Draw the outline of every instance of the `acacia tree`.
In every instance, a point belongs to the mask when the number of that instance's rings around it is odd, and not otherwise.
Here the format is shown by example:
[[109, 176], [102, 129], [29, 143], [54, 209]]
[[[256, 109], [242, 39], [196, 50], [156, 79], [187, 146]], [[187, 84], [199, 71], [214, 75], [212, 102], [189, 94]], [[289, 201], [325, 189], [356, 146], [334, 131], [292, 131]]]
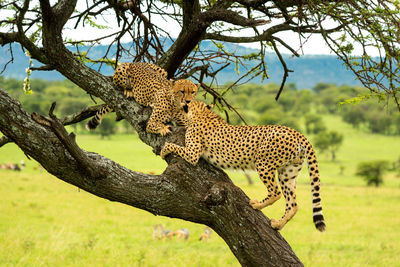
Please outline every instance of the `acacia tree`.
[[328, 151], [331, 153], [331, 157], [332, 161], [335, 161], [336, 157], [336, 153], [340, 146], [342, 145], [343, 141], [343, 135], [338, 132], [334, 131], [322, 131], [317, 134], [315, 138], [315, 147], [317, 147], [321, 152]]
[[[214, 97], [214, 101], [231, 108], [221, 95], [232, 87], [220, 91], [215, 88], [215, 78], [219, 71], [232, 63], [246, 67], [246, 59], [258, 63], [249, 69], [233, 85], [260, 75], [267, 79], [267, 63], [264, 59], [267, 49], [271, 48], [279, 58], [284, 72], [281, 86], [276, 95], [277, 100], [290, 72], [281, 53], [282, 49], [287, 49], [295, 56], [299, 56], [298, 50], [279, 37], [279, 33], [293, 32], [298, 34], [301, 46], [306, 45], [308, 37], [313, 34], [320, 34], [342, 60], [373, 93], [385, 94], [393, 98], [398, 106], [398, 69], [399, 49], [396, 41], [399, 35], [398, 1], [305, 1], [299, 0], [267, 1], [253, 0], [167, 1], [107, 0], [83, 1], [84, 10], [77, 9], [77, 0], [61, 0], [57, 1], [3, 0], [0, 4], [1, 10], [8, 10], [9, 18], [0, 20], [0, 45], [9, 45], [10, 64], [13, 60], [12, 43], [19, 43], [29, 56], [43, 64], [28, 71], [56, 70], [88, 93], [100, 98], [127, 120], [138, 133], [139, 137], [158, 154], [165, 141], [183, 143], [184, 129], [174, 128], [173, 134], [167, 137], [146, 133], [144, 129], [151, 110], [125, 98], [120, 90], [113, 85], [111, 78], [102, 75], [85, 63], [110, 64], [115, 66], [121, 58], [137, 61], [152, 62], [164, 68], [172, 78], [191, 78], [200, 82], [204, 90]], [[253, 210], [248, 204], [249, 198], [229, 180], [224, 172], [203, 161], [194, 167], [174, 155], [167, 157], [168, 166], [162, 175], [148, 175], [129, 170], [98, 154], [81, 150], [74, 141], [74, 135], [66, 132], [64, 125], [78, 122], [93, 115], [100, 106], [94, 106], [59, 119], [54, 114], [55, 104], [50, 108], [49, 117], [26, 113], [17, 100], [9, 96], [4, 90], [0, 90], [0, 130], [4, 135], [0, 140], [0, 145], [10, 142], [16, 143], [26, 155], [40, 162], [47, 171], [56, 177], [98, 196], [146, 210], [154, 214], [178, 218], [208, 225], [224, 239], [241, 264], [247, 266], [269, 266], [302, 265], [291, 249], [278, 232], [272, 230], [267, 219], [262, 212]], [[66, 35], [66, 28], [78, 29], [80, 25], [103, 28], [98, 22], [99, 17], [115, 21], [117, 27], [113, 33], [102, 36], [102, 31], [98, 31], [99, 36], [92, 40], [75, 40]], [[247, 55], [225, 50], [224, 42], [239, 43], [260, 42], [260, 53]], [[107, 41], [109, 45], [106, 54], [99, 58], [92, 58], [88, 52], [98, 41]], [[154, 18], [166, 18], [170, 21], [175, 21], [180, 32], [176, 40], [168, 34], [171, 23], [157, 23]], [[350, 54], [355, 43], [365, 49], [361, 57], [355, 57]], [[381, 57], [373, 58], [368, 55], [370, 47], [377, 47], [381, 53]], [[215, 48], [204, 47], [200, 45], [203, 40], [210, 40]], [[123, 43], [124, 37], [129, 37], [133, 42]], [[205, 77], [209, 77], [207, 84], [203, 82]], [[30, 88], [28, 81], [24, 88]]]

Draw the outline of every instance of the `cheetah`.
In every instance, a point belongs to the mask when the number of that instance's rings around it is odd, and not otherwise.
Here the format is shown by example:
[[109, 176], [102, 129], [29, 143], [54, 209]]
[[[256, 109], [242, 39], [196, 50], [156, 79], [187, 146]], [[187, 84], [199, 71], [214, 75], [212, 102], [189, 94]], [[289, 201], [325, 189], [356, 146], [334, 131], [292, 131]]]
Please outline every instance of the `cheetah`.
[[[122, 63], [117, 67], [113, 76], [114, 83], [120, 88], [124, 90], [125, 97], [136, 100], [139, 104], [152, 107], [153, 111], [147, 124], [146, 131], [150, 133], [157, 133], [164, 135], [170, 133], [170, 126], [165, 124], [173, 120], [179, 125], [187, 125], [186, 118], [182, 113], [181, 107], [189, 103], [193, 100], [198, 90], [199, 85], [196, 85], [192, 82], [184, 79], [175, 81], [167, 79], [167, 72], [162, 68], [150, 63], [139, 62], [135, 63]], [[100, 123], [103, 116], [112, 111], [112, 108], [105, 106], [96, 113], [96, 114], [86, 125], [88, 129], [95, 129]]]
[[[314, 224], [319, 231], [324, 231], [326, 227], [322, 211], [320, 192], [320, 182], [318, 166], [315, 151], [307, 139], [300, 133], [293, 129], [284, 126], [276, 125], [253, 126], [243, 125], [237, 126], [228, 124], [217, 114], [210, 110], [208, 106], [203, 102], [195, 100], [188, 104], [185, 110], [189, 123], [185, 137], [185, 147], [166, 142], [159, 155], [164, 159], [172, 151], [195, 166], [201, 156], [209, 162], [221, 168], [243, 170], [257, 170], [260, 178], [267, 188], [268, 196], [260, 202], [256, 200], [250, 200], [249, 204], [255, 209], [261, 209], [272, 204], [280, 198], [282, 192], [286, 202], [285, 212], [280, 220], [271, 219], [271, 227], [279, 231], [294, 216], [298, 209], [296, 198], [296, 179], [306, 157], [308, 165], [311, 182], [313, 217]], [[278, 180], [280, 184], [281, 192], [275, 178], [276, 173], [278, 173]]]

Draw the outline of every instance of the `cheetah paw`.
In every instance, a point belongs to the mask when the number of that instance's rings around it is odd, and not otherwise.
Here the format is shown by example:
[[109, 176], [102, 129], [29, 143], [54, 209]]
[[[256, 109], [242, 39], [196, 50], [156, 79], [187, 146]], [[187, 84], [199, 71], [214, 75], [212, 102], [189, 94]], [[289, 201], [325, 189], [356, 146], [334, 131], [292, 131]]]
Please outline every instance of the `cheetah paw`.
[[262, 205], [258, 200], [252, 199], [254, 200], [250, 200], [249, 203], [252, 207], [254, 209], [258, 209], [259, 211], [262, 207]]
[[160, 157], [163, 159], [165, 159], [165, 156], [169, 154], [170, 153], [163, 148], [160, 153]]
[[281, 225], [278, 220], [274, 219], [272, 219], [270, 220], [271, 226], [272, 228], [276, 230], [281, 230], [282, 226], [281, 228]]
[[166, 126], [160, 130], [160, 134], [163, 136], [167, 135], [167, 134], [171, 133], [170, 126], [166, 125], [168, 126]]
[[163, 159], [165, 159], [166, 156], [171, 153], [170, 149], [169, 148], [170, 143], [166, 142], [165, 143], [162, 149], [161, 148], [160, 157]]
[[129, 99], [132, 99], [133, 97], [133, 91], [131, 90], [124, 90], [124, 96]]

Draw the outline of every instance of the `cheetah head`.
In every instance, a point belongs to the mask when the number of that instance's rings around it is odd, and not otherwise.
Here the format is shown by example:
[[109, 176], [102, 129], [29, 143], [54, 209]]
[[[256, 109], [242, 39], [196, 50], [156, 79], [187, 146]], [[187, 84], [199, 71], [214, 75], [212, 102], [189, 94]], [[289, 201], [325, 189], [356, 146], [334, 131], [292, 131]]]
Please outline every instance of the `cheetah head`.
[[182, 79], [182, 80], [173, 81], [172, 86], [175, 97], [176, 100], [179, 101], [181, 107], [182, 107], [189, 104], [195, 97], [197, 92], [200, 85], [200, 84], [196, 85], [192, 82], [191, 81]]
[[195, 118], [210, 113], [213, 106], [214, 105], [208, 105], [201, 101], [195, 100], [193, 101], [192, 101], [188, 104], [183, 106], [183, 110], [184, 110], [187, 117], [189, 121], [191, 121]]

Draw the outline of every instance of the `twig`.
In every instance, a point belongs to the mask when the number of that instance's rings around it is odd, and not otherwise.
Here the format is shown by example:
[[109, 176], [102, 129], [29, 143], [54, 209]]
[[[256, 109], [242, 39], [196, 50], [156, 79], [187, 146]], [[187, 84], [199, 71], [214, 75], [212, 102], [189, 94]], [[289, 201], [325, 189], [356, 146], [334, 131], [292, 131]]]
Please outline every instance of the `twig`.
[[287, 78], [290, 75], [287, 73], [292, 72], [294, 71], [287, 68], [287, 66], [274, 41], [270, 42], [272, 43], [274, 50], [276, 53], [281, 63], [284, 70], [284, 74], [282, 80], [281, 85], [277, 94], [275, 98], [275, 99], [277, 102], [283, 89]]
[[220, 102], [221, 104], [221, 100], [223, 102], [225, 106], [229, 108], [230, 110], [234, 111], [243, 122], [244, 123], [247, 125], [247, 123], [245, 120], [237, 110], [232, 106], [217, 92], [215, 90], [204, 83], [201, 84], [201, 85], [204, 90], [211, 94], [214, 98], [214, 99], [218, 99]]
[[[4, 64], [4, 66], [2, 70], [1, 69], [0, 74], [4, 74], [2, 73], [5, 72], [6, 69], [8, 64], [13, 63], [14, 61], [14, 57], [12, 47], [10, 42], [9, 47], [9, 49], [11, 57], [9, 61]], [[0, 44], [2, 43], [0, 39]]]

